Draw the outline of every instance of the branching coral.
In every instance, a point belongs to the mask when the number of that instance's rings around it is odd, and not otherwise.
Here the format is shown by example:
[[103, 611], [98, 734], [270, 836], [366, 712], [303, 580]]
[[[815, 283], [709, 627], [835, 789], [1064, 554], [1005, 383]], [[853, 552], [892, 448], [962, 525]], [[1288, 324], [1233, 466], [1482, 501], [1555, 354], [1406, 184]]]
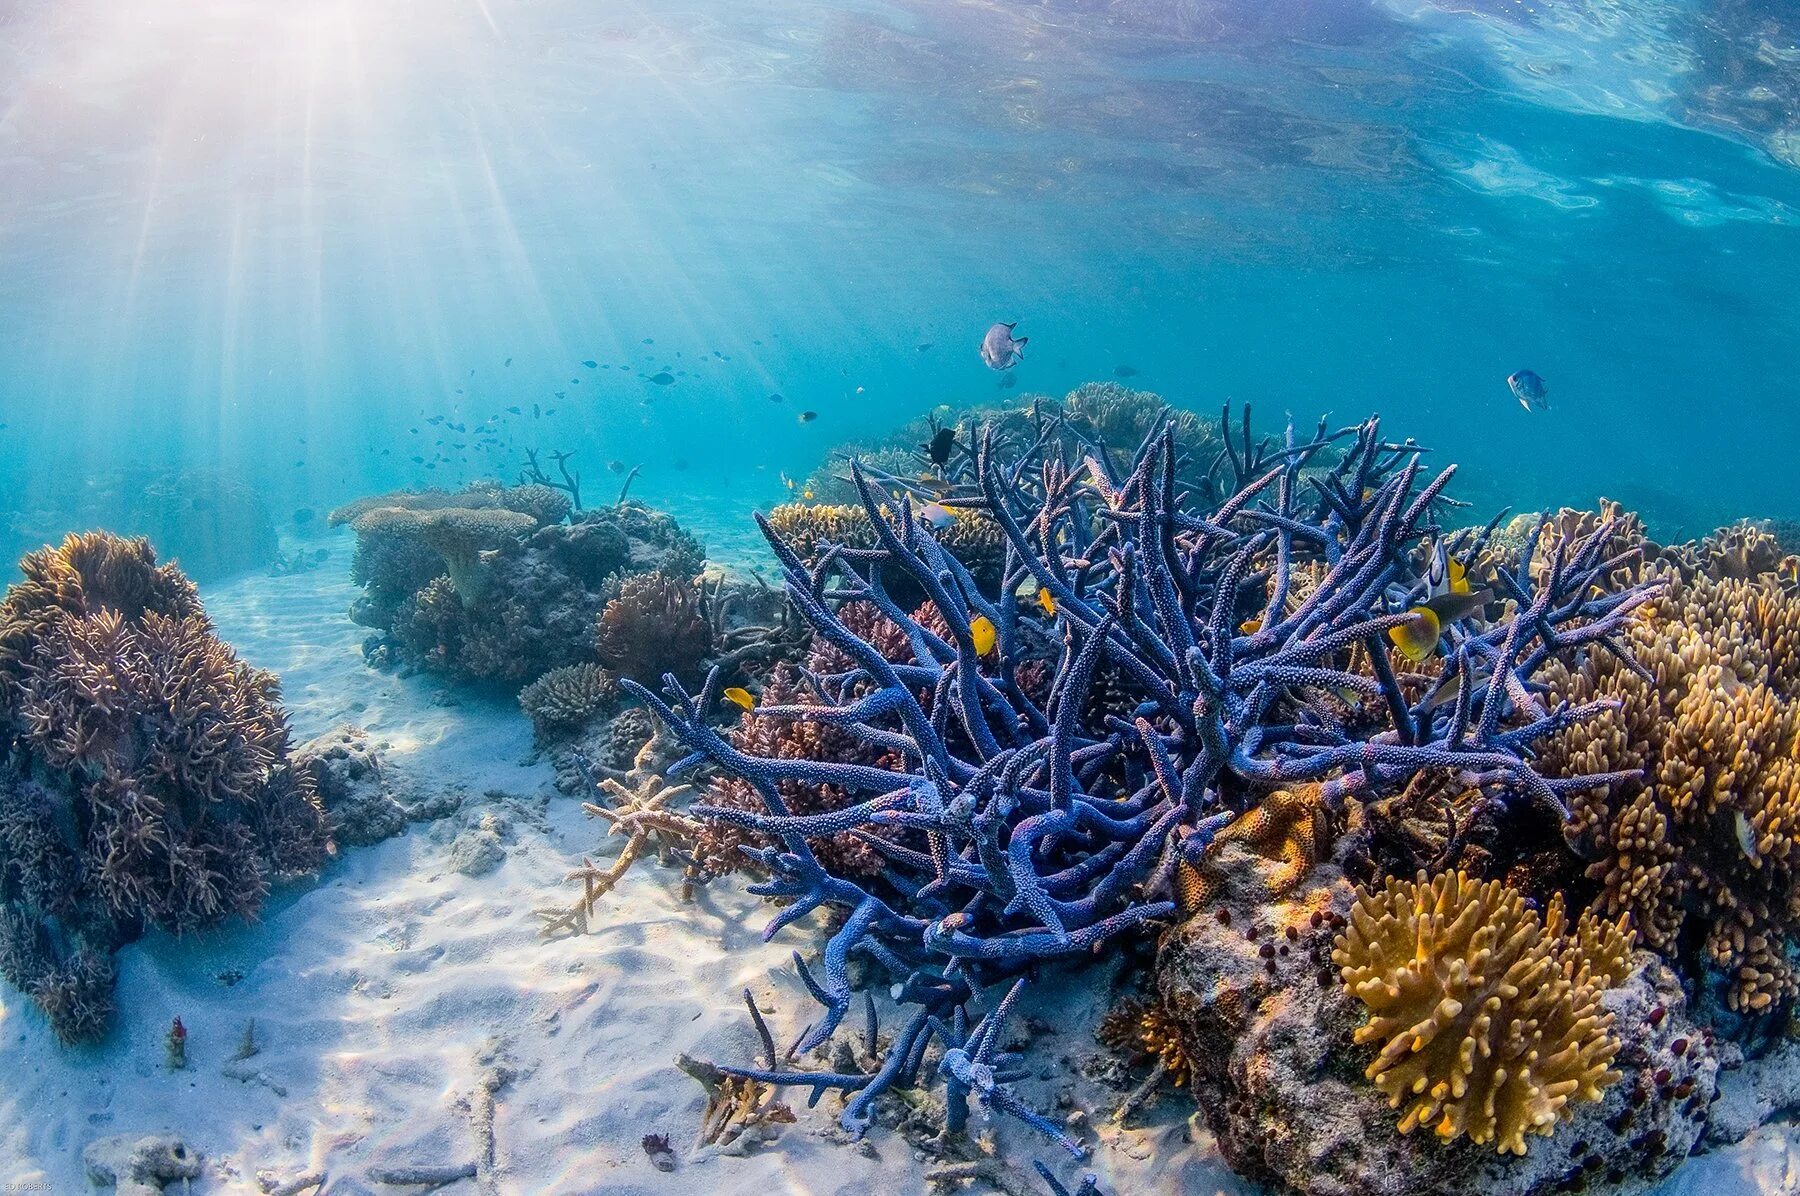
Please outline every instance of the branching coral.
[[215, 637], [191, 586], [178, 570], [157, 566], [147, 543], [95, 535], [71, 537], [58, 549], [34, 553], [21, 565], [26, 577], [0, 603], [8, 739], [21, 771], [0, 777], [0, 902], [6, 906], [6, 974], [35, 997], [65, 1039], [92, 1037], [105, 1025], [111, 949], [151, 924], [178, 933], [258, 910], [272, 880], [317, 869], [329, 847], [326, 817], [309, 782], [287, 766], [289, 738], [273, 675], [251, 668]]
[[1525, 1134], [1550, 1134], [1572, 1100], [1598, 1100], [1602, 1089], [1619, 1078], [1608, 1066], [1620, 1048], [1598, 994], [1626, 977], [1631, 945], [1630, 929], [1585, 914], [1571, 933], [1559, 897], [1542, 917], [1517, 892], [1455, 872], [1409, 882], [1391, 878], [1380, 892], [1361, 891], [1332, 953], [1345, 985], [1371, 1012], [1354, 1041], [1379, 1047], [1365, 1073], [1402, 1113], [1400, 1133], [1427, 1126], [1446, 1139], [1465, 1134], [1477, 1144], [1494, 1142], [1499, 1153], [1525, 1154]]
[[691, 676], [711, 646], [711, 630], [692, 583], [654, 571], [627, 579], [601, 614], [595, 632], [598, 660], [623, 677], [651, 679], [668, 673]]
[[[897, 987], [907, 1021], [874, 1071], [816, 1073], [771, 1067], [725, 1069], [771, 1083], [846, 1091], [843, 1125], [860, 1133], [882, 1092], [919, 1083], [934, 1043], [950, 1134], [962, 1132], [971, 1099], [1020, 1119], [1079, 1155], [1086, 1147], [1020, 1099], [999, 1048], [1021, 985], [1045, 961], [1081, 957], [1172, 912], [1175, 865], [1198, 861], [1220, 826], [1273, 791], [1316, 783], [1323, 807], [1393, 792], [1422, 769], [1454, 770], [1496, 802], [1533, 802], [1560, 813], [1565, 795], [1608, 778], [1544, 778], [1526, 759], [1536, 742], [1595, 713], [1594, 707], [1542, 704], [1529, 683], [1551, 657], [1594, 644], [1622, 652], [1617, 638], [1648, 590], [1606, 591], [1608, 528], [1557, 550], [1547, 577], [1497, 575], [1508, 607], [1492, 624], [1471, 619], [1444, 629], [1439, 677], [1460, 682], [1455, 703], [1409, 702], [1391, 674], [1354, 671], [1351, 658], [1412, 617], [1404, 607], [1421, 584], [1415, 554], [1454, 471], [1424, 480], [1418, 446], [1390, 443], [1374, 421], [1304, 438], [1227, 440], [1222, 458], [1230, 496], [1198, 510], [1177, 502], [1185, 461], [1168, 429], [1149, 437], [1125, 472], [1054, 426], [1016, 455], [984, 434], [973, 471], [980, 495], [962, 501], [996, 521], [1008, 543], [1008, 562], [997, 593], [987, 593], [914, 511], [853, 469], [876, 548], [829, 547], [809, 561], [764, 522], [795, 607], [849, 668], [803, 676], [813, 700], [757, 707], [762, 718], [828, 725], [893, 758], [887, 768], [829, 757], [790, 759], [742, 750], [712, 727], [722, 684], [715, 674], [695, 696], [667, 677], [669, 701], [626, 681], [693, 752], [675, 771], [707, 762], [753, 789], [761, 809], [697, 806], [693, 811], [771, 840], [751, 853], [769, 879], [752, 891], [787, 901], [770, 934], [825, 906], [842, 913], [818, 971], [801, 963], [801, 975], [826, 1012], [801, 1045], [807, 1051], [830, 1039], [853, 1003], [851, 956], [864, 956]], [[889, 862], [880, 877], [852, 878], [823, 863], [810, 840], [874, 828], [898, 833], [900, 842], [869, 841]], [[891, 658], [847, 625], [835, 602], [866, 600], [901, 630], [905, 648]], [[781, 793], [790, 781], [841, 788], [852, 804], [822, 814], [796, 814]], [[1085, 718], [1095, 677], [1105, 666], [1117, 675], [1113, 714], [1097, 724]], [[1308, 695], [1323, 689], [1359, 694], [1352, 721], [1319, 707]], [[893, 600], [891, 584], [902, 581], [928, 596], [932, 618], [913, 617]], [[1026, 664], [1056, 660], [1042, 703], [1020, 681]], [[1321, 572], [1307, 599], [1289, 607], [1294, 570], [1308, 562]], [[1026, 606], [1012, 596], [1028, 584], [1042, 596]]]
[[617, 678], [596, 664], [584, 663], [552, 670], [522, 689], [519, 695], [520, 706], [531, 720], [540, 740], [557, 732], [579, 727], [605, 711], [618, 697]]
[[1568, 836], [1590, 863], [1588, 876], [1602, 884], [1601, 908], [1612, 914], [1629, 912], [1646, 945], [1672, 958], [1682, 953], [1685, 930], [1696, 927], [1704, 939], [1702, 955], [1726, 975], [1726, 1002], [1735, 1011], [1766, 1012], [1800, 994], [1790, 952], [1800, 937], [1800, 854], [1793, 849], [1800, 830], [1800, 600], [1769, 581], [1718, 580], [1702, 574], [1670, 585], [1634, 622], [1627, 637], [1648, 678], [1604, 654], [1592, 654], [1574, 668], [1560, 662], [1545, 671], [1547, 685], [1565, 700], [1614, 704], [1595, 719], [1546, 742], [1541, 763], [1547, 772], [1627, 771], [1633, 774], [1612, 787], [1578, 792]]

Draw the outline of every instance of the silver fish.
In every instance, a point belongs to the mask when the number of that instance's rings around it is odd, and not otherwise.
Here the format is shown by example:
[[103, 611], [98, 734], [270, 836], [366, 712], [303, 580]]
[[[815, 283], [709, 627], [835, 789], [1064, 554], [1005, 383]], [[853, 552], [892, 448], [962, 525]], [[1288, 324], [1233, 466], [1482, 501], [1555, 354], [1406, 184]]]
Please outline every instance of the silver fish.
[[1512, 393], [1527, 411], [1546, 411], [1550, 409], [1547, 384], [1541, 376], [1529, 369], [1522, 369], [1508, 376], [1507, 383]]
[[1022, 359], [1022, 349], [1029, 339], [1025, 337], [1014, 338], [1011, 333], [1017, 322], [1008, 322], [993, 324], [983, 337], [980, 348], [981, 358], [988, 367], [997, 371], [1009, 370]]

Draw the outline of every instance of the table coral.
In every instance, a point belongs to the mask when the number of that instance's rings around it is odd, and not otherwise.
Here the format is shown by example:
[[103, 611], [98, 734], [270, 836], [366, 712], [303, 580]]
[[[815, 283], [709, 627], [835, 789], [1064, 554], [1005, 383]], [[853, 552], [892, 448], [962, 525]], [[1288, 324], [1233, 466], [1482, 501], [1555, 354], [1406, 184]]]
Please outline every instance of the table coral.
[[1524, 1155], [1526, 1134], [1550, 1134], [1572, 1100], [1598, 1100], [1601, 1089], [1620, 1078], [1608, 1065], [1621, 1048], [1598, 994], [1624, 980], [1632, 944], [1629, 929], [1585, 913], [1571, 933], [1560, 897], [1540, 916], [1517, 891], [1454, 872], [1408, 882], [1390, 878], [1380, 891], [1361, 889], [1332, 953], [1345, 985], [1369, 1010], [1369, 1020], [1355, 1030], [1354, 1041], [1379, 1048], [1365, 1073], [1401, 1112], [1400, 1133], [1426, 1126], [1443, 1139], [1465, 1134], [1477, 1144], [1494, 1142], [1498, 1152]]

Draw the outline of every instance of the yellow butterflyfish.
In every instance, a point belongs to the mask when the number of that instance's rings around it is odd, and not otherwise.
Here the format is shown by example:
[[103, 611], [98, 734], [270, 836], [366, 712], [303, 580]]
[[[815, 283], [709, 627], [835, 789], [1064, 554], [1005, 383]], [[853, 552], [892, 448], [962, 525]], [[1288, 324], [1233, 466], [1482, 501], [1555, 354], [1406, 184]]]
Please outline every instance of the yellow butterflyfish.
[[1408, 621], [1388, 630], [1388, 636], [1405, 657], [1415, 663], [1422, 663], [1434, 653], [1445, 626], [1471, 615], [1487, 602], [1490, 596], [1487, 590], [1474, 593], [1440, 595], [1410, 609]]
[[1472, 588], [1468, 577], [1466, 568], [1462, 562], [1452, 559], [1447, 562], [1448, 592], [1452, 594], [1469, 594]]
[[754, 710], [755, 704], [754, 696], [747, 690], [741, 687], [729, 687], [722, 691], [722, 697], [747, 712]]
[[1040, 587], [1036, 593], [1036, 603], [1046, 616], [1054, 617], [1057, 609], [1054, 598], [1047, 589]]
[[970, 621], [970, 631], [973, 644], [978, 656], [986, 656], [995, 649], [997, 634], [993, 623], [986, 616], [977, 615]]
[[802, 499], [811, 500], [815, 497], [813, 490], [809, 487], [802, 492]]

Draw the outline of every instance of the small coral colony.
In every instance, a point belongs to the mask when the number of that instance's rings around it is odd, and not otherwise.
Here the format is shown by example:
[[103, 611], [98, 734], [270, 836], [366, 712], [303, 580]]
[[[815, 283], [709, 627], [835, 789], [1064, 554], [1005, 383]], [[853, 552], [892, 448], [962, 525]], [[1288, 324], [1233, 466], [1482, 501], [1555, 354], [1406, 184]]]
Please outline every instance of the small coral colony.
[[[1114, 1059], [1096, 1073], [1123, 1093], [1115, 1125], [1154, 1102], [1189, 1100], [1233, 1167], [1276, 1190], [1324, 1193], [1581, 1191], [1642, 1188], [1705, 1143], [1721, 1079], [1787, 1040], [1800, 985], [1793, 961], [1800, 906], [1800, 580], [1775, 532], [1749, 523], [1666, 547], [1618, 507], [1473, 521], [1420, 447], [1369, 422], [1258, 436], [1246, 411], [1215, 424], [1112, 384], [915, 426], [838, 453], [760, 521], [781, 586], [703, 573], [702, 548], [667, 516], [627, 501], [583, 510], [575, 475], [371, 497], [333, 513], [356, 533], [357, 619], [374, 665], [514, 685], [563, 787], [584, 797], [618, 851], [539, 911], [547, 939], [582, 934], [633, 862], [659, 862], [682, 890], [741, 879], [767, 903], [816, 1011], [791, 1011], [801, 1036], [784, 1044], [750, 1000], [741, 1057], [671, 1060], [704, 1086], [703, 1143], [753, 1150], [822, 1101], [852, 1138], [878, 1123], [910, 1137], [945, 1185], [979, 1177], [1023, 1190], [985, 1127], [1008, 1118], [1050, 1152], [1087, 1157], [1097, 1135], [1030, 1059], [1034, 1004], [1073, 990], [1104, 954], [1114, 1010], [1090, 1028]], [[106, 1034], [118, 947], [153, 927], [176, 932], [255, 912], [273, 882], [318, 870], [333, 847], [333, 816], [292, 761], [274, 679], [245, 665], [212, 632], [192, 586], [141, 542], [90, 534], [28, 556], [0, 611], [0, 707], [11, 763], [0, 797], [0, 968], [69, 1043]]]

